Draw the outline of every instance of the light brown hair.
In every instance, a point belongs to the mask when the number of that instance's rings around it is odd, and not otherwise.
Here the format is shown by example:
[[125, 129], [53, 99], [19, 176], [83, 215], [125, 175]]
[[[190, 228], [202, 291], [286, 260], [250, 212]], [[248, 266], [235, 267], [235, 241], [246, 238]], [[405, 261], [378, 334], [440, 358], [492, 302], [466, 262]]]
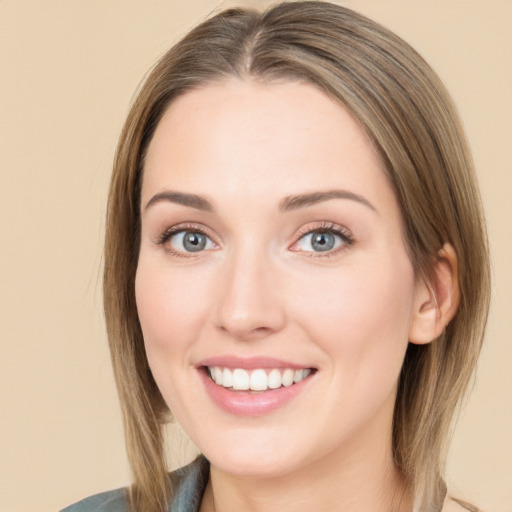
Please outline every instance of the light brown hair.
[[350, 111], [371, 139], [398, 200], [404, 221], [407, 246], [418, 279], [430, 279], [443, 243], [451, 243], [458, 257], [458, 276], [461, 298], [458, 312], [440, 337], [427, 345], [409, 345], [400, 377], [394, 416], [392, 447], [395, 459], [413, 493], [421, 497], [421, 512], [440, 510], [445, 490], [442, 476], [450, 426], [473, 373], [482, 342], [489, 302], [490, 276], [486, 232], [473, 165], [457, 112], [440, 80], [417, 52], [389, 30], [349, 9], [325, 2], [289, 2], [276, 5], [263, 13], [246, 9], [232, 9], [219, 13], [194, 29], [164, 55], [148, 76], [132, 106], [121, 135], [115, 159], [107, 211], [104, 280], [104, 301], [108, 335], [124, 420], [127, 448], [134, 480], [130, 495], [134, 512], [162, 512], [172, 493], [166, 471], [162, 429], [169, 413], [149, 369], [136, 307], [134, 285], [140, 239], [140, 192], [145, 153], [157, 125], [172, 100], [197, 87], [231, 77], [264, 82], [281, 81], [301, 81], [314, 85]]

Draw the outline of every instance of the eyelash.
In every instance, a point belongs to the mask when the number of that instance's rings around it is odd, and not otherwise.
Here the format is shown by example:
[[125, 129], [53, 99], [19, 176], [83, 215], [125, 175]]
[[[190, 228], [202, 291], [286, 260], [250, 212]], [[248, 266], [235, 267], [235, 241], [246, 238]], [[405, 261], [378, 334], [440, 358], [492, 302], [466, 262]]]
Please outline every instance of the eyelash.
[[342, 240], [342, 245], [336, 249], [327, 251], [324, 253], [312, 251], [303, 251], [303, 256], [311, 258], [327, 258], [337, 256], [339, 253], [344, 251], [355, 242], [351, 233], [345, 228], [339, 225], [329, 222], [324, 221], [312, 226], [310, 225], [299, 230], [295, 236], [296, 241], [292, 245], [292, 246], [298, 243], [301, 239], [310, 234], [315, 233], [327, 233], [339, 236]]
[[[295, 241], [291, 246], [297, 244], [301, 239], [310, 234], [315, 233], [329, 233], [338, 236], [342, 239], [342, 245], [336, 249], [327, 251], [323, 253], [315, 251], [302, 251], [303, 255], [310, 258], [328, 258], [336, 255], [345, 250], [355, 242], [351, 234], [347, 229], [335, 224], [331, 222], [321, 222], [313, 226], [308, 226], [300, 229], [294, 236]], [[195, 257], [195, 253], [181, 252], [173, 249], [166, 245], [169, 240], [175, 235], [181, 232], [188, 231], [201, 234], [209, 238], [215, 244], [212, 236], [203, 228], [194, 224], [179, 224], [163, 231], [157, 238], [155, 242], [157, 245], [164, 246], [165, 250], [174, 256], [185, 258]]]
[[205, 230], [199, 226], [194, 224], [180, 224], [167, 229], [160, 234], [156, 240], [156, 244], [164, 247], [165, 250], [174, 256], [185, 258], [195, 257], [197, 255], [193, 253], [183, 252], [177, 251], [166, 245], [169, 240], [175, 235], [179, 233], [188, 231], [206, 236], [213, 241], [213, 237]]

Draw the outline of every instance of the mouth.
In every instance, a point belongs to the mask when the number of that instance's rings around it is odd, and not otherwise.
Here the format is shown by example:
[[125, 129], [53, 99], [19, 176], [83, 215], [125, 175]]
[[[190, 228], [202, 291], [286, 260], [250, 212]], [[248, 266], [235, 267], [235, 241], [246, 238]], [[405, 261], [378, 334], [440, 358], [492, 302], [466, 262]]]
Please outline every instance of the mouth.
[[255, 417], [270, 414], [279, 409], [286, 407], [288, 403], [310, 396], [310, 390], [315, 388], [314, 383], [318, 369], [297, 363], [265, 356], [256, 356], [247, 358], [231, 355], [220, 355], [201, 360], [196, 367], [207, 394], [215, 405], [230, 415]]
[[299, 369], [287, 368], [257, 368], [249, 370], [242, 368], [231, 368], [219, 366], [204, 366], [203, 368], [209, 378], [217, 385], [232, 391], [266, 392], [270, 390], [276, 390], [280, 388], [287, 388], [303, 381], [316, 371], [312, 368], [303, 368]]

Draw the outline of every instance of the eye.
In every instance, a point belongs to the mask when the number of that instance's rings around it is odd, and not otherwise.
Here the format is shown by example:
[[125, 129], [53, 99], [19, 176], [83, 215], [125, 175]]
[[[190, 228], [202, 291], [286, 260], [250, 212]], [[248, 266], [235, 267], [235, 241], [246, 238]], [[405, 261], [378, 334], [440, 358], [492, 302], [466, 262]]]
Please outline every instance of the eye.
[[174, 252], [183, 253], [189, 253], [198, 252], [214, 248], [215, 246], [212, 240], [205, 234], [199, 231], [192, 231], [182, 230], [170, 234], [166, 240]]
[[302, 235], [299, 239], [291, 248], [291, 250], [313, 253], [325, 253], [334, 252], [338, 249], [351, 244], [352, 240], [348, 235], [344, 233], [339, 229], [333, 227], [323, 228], [311, 230]]
[[314, 231], [302, 237], [297, 243], [299, 250], [306, 251], [323, 252], [330, 251], [339, 247], [343, 242], [340, 236], [330, 232]]

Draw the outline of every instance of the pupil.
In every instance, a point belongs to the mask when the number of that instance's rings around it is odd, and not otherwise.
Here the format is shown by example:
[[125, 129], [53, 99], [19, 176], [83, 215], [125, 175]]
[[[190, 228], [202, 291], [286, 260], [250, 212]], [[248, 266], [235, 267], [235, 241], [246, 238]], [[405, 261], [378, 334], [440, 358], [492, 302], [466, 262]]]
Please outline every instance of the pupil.
[[317, 232], [318, 233], [313, 233], [312, 238], [312, 247], [317, 251], [327, 251], [333, 248], [335, 242], [334, 237], [331, 233], [327, 233]]
[[196, 252], [201, 250], [205, 247], [206, 243], [206, 238], [203, 234], [190, 232], [185, 235], [183, 242], [185, 249], [190, 252]]

